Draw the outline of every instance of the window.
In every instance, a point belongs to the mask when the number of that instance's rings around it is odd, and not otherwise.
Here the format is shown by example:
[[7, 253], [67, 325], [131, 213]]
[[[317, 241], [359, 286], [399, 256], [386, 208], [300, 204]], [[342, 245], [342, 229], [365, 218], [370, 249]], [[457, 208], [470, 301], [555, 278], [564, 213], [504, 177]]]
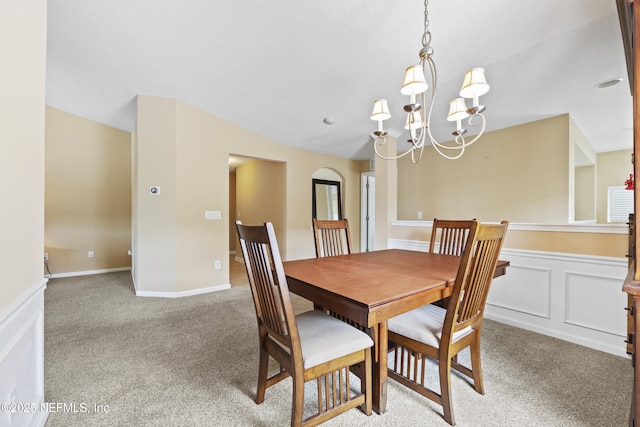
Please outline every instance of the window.
[[623, 223], [628, 221], [629, 216], [634, 210], [634, 191], [626, 190], [624, 186], [612, 186], [608, 188], [608, 202], [607, 204], [608, 208], [607, 221], [610, 223]]

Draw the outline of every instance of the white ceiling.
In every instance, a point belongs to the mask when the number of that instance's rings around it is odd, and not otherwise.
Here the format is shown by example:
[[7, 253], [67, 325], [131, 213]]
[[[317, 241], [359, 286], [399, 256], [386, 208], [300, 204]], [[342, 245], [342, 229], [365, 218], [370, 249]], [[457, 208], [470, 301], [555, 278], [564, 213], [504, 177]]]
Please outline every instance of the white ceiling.
[[[373, 100], [387, 97], [393, 117], [384, 126], [401, 131], [404, 123], [402, 107], [407, 102], [399, 92], [406, 67], [418, 62], [423, 26], [423, 3], [418, 0], [328, 0], [318, 1], [172, 0], [48, 0], [47, 105], [127, 131], [135, 128], [135, 96], [141, 94], [176, 98], [287, 145], [355, 159], [373, 158], [370, 134], [377, 125], [369, 119]], [[439, 85], [432, 123], [433, 132], [442, 140], [450, 139], [452, 124], [444, 120], [450, 99], [455, 97], [466, 69], [483, 65], [492, 90], [481, 99], [485, 105], [489, 131], [569, 112], [598, 153], [632, 148], [632, 104], [615, 0], [541, 0], [524, 2], [509, 0], [432, 0], [428, 9]], [[620, 76], [624, 83], [604, 89], [594, 88], [599, 83]], [[333, 126], [322, 123], [326, 116], [335, 118]]]

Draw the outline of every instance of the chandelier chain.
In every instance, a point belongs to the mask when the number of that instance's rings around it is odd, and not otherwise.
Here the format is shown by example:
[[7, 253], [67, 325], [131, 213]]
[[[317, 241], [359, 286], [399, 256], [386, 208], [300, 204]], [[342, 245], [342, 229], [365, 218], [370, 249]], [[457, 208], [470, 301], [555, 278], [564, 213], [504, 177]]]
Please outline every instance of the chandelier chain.
[[431, 39], [431, 34], [429, 30], [429, 26], [428, 9], [428, 0], [424, 0], [424, 31], [422, 39], [422, 43], [423, 47], [426, 47], [430, 45]]

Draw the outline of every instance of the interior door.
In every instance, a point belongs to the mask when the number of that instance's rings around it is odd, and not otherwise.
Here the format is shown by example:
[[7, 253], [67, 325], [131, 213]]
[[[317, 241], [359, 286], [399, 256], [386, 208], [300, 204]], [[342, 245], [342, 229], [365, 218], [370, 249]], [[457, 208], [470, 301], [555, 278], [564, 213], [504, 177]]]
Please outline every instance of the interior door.
[[373, 250], [375, 223], [375, 175], [371, 172], [367, 172], [361, 174], [361, 251], [368, 252]]

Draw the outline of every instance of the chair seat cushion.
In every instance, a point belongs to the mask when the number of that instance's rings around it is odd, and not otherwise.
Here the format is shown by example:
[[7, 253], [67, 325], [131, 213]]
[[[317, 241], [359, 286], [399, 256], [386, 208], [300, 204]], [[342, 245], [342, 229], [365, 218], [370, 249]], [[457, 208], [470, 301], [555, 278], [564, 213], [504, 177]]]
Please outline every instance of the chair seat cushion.
[[317, 310], [313, 310], [296, 316], [296, 320], [300, 337], [304, 368], [306, 369], [320, 364], [372, 346], [374, 342], [367, 334], [346, 323]]
[[[430, 304], [428, 304], [393, 318], [389, 319], [388, 324], [389, 331], [423, 343], [435, 348], [439, 348], [446, 311], [446, 309]], [[456, 332], [453, 336], [453, 343], [472, 332], [471, 326]]]

